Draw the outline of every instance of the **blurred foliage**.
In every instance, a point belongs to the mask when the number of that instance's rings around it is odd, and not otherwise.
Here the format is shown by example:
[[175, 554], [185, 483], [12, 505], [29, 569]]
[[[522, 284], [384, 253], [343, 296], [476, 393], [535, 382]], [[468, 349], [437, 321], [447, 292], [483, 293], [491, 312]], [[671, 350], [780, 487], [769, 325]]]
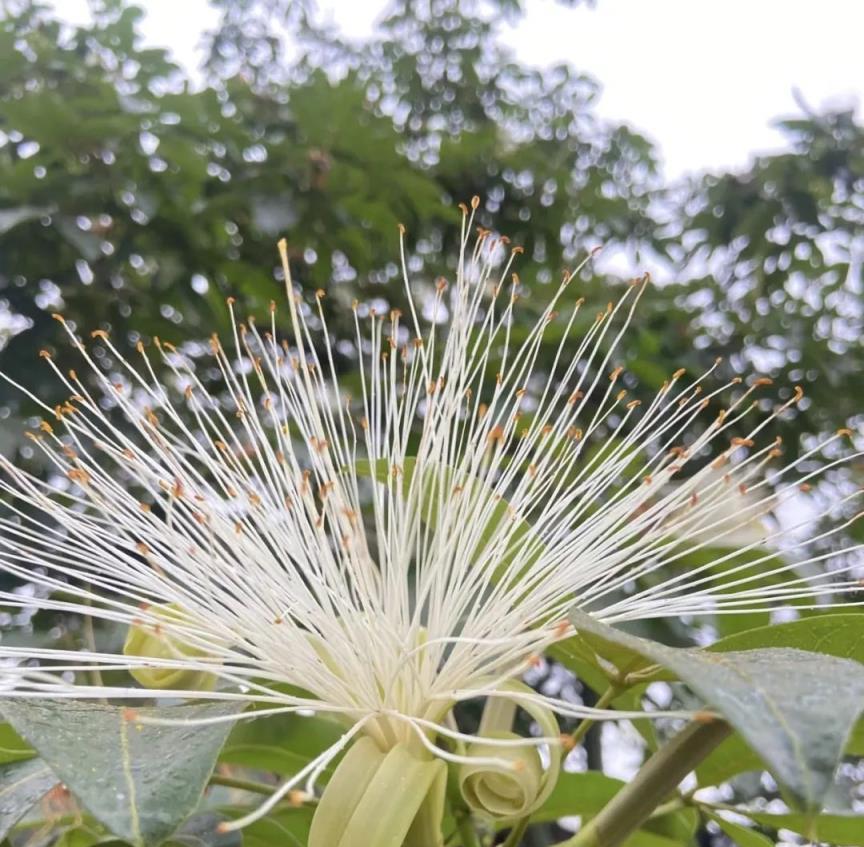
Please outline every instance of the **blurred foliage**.
[[[60, 309], [84, 328], [102, 327], [130, 340], [164, 331], [166, 321], [181, 324], [184, 338], [205, 337], [225, 323], [222, 296], [232, 292], [252, 311], [281, 294], [273, 246], [278, 235], [290, 233], [295, 277], [304, 288], [329, 287], [334, 331], [347, 333], [346, 307], [356, 295], [399, 305], [396, 223], [406, 224], [413, 244], [412, 270], [420, 274], [430, 256], [430, 275], [442, 272], [458, 232], [452, 206], [478, 192], [487, 197], [487, 222], [494, 220], [549, 267], [575, 258], [583, 245], [628, 238], [646, 226], [647, 184], [655, 169], [646, 140], [620, 127], [604, 127], [588, 112], [594, 86], [564, 67], [545, 73], [522, 71], [490, 44], [493, 30], [452, 7], [449, 18], [430, 17], [417, 25], [446, 27], [455, 41], [477, 45], [459, 53], [459, 68], [472, 67], [477, 49], [489, 53], [490, 78], [439, 95], [432, 79], [422, 105], [407, 63], [421, 63], [422, 55], [403, 56], [389, 35], [350, 56], [337, 80], [312, 65], [310, 52], [293, 83], [265, 78], [251, 70], [259, 55], [250, 44], [213, 36], [210, 68], [227, 55], [240, 67], [235, 76], [203, 88], [192, 85], [162, 51], [138, 47], [136, 32], [139, 10], [114, 1], [98, 4], [93, 28], [65, 28], [36, 3], [26, 3], [4, 19], [0, 33], [0, 206], [3, 210], [0, 286], [6, 309], [30, 328], [11, 339], [3, 351], [4, 371], [30, 374], [38, 350], [59, 338], [49, 313]], [[450, 131], [441, 133], [431, 112], [457, 94], [466, 102], [450, 109]], [[520, 140], [501, 125], [532, 127]], [[385, 23], [388, 28], [404, 26], [404, 10]], [[395, 115], [407, 115], [412, 128], [407, 136]], [[460, 128], [456, 115], [462, 110], [475, 116]], [[441, 36], [430, 37], [431, 50], [443, 50]], [[4, 387], [0, 402], [11, 403], [16, 395]]]
[[[678, 366], [701, 373], [721, 354], [726, 377], [757, 371], [778, 381], [765, 395], [786, 400], [799, 382], [808, 396], [771, 428], [784, 436], [790, 457], [821, 433], [846, 425], [861, 433], [864, 374], [862, 272], [864, 253], [864, 129], [850, 112], [811, 113], [781, 123], [790, 149], [760, 157], [743, 173], [698, 176], [676, 186], [664, 185], [651, 142], [629, 126], [603, 121], [593, 112], [599, 85], [568, 65], [526, 68], [500, 43], [500, 28], [525, 12], [521, 0], [394, 0], [369, 39], [351, 39], [319, 23], [312, 0], [212, 0], [221, 17], [207, 37], [201, 74], [178, 67], [165, 51], [141, 46], [138, 8], [121, 0], [96, 0], [93, 26], [70, 27], [37, 0], [7, 0], [0, 24], [0, 370], [53, 403], [61, 399], [56, 380], [38, 355], [61, 344], [63, 331], [50, 314], [61, 311], [79, 332], [108, 329], [121, 347], [161, 334], [193, 344], [226, 327], [225, 295], [236, 295], [244, 310], [263, 312], [284, 290], [273, 244], [282, 235], [289, 237], [292, 272], [308, 296], [323, 286], [328, 327], [338, 340], [352, 337], [352, 299], [379, 310], [404, 306], [396, 226], [407, 226], [408, 264], [418, 291], [431, 290], [436, 277], [453, 269], [459, 233], [455, 203], [481, 196], [480, 220], [526, 248], [518, 269], [527, 295], [521, 308], [528, 326], [560, 271], [602, 244], [605, 256], [582, 274], [581, 290], [602, 307], [627, 270], [649, 265], [662, 282], [650, 288], [622, 345], [629, 391], [648, 398]], [[34, 405], [0, 380], [0, 452], [30, 458], [20, 436]], [[695, 634], [688, 622], [672, 621], [659, 631], [666, 642], [691, 643]], [[356, 352], [348, 342], [337, 346], [337, 366], [349, 371]], [[97, 340], [93, 353], [112, 370], [111, 352]], [[763, 796], [767, 789], [740, 784], [735, 790]], [[531, 843], [549, 843], [540, 829]]]
[[682, 270], [688, 284], [682, 299], [694, 316], [691, 332], [695, 341], [732, 357], [737, 369], [757, 369], [772, 376], [784, 373], [790, 383], [802, 383], [810, 398], [797, 425], [799, 432], [812, 432], [849, 422], [860, 428], [864, 371], [861, 366], [864, 323], [862, 264], [864, 257], [864, 130], [851, 112], [842, 111], [778, 122], [790, 142], [789, 152], [759, 157], [745, 174], [710, 175], [692, 184], [672, 215], [667, 238], [667, 253]]

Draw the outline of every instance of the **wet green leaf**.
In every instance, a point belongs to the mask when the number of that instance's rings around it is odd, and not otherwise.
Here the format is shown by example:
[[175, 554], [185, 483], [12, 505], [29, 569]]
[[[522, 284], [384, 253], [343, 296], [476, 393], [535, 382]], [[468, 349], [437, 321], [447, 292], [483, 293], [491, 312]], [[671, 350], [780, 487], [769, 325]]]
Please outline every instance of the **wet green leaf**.
[[11, 828], [60, 781], [45, 762], [39, 759], [30, 760], [7, 764], [0, 767], [0, 840], [4, 839]]
[[844, 614], [827, 614], [804, 618], [794, 621], [756, 628], [725, 637], [709, 647], [711, 651], [723, 652], [768, 647], [790, 647], [855, 660], [864, 664], [864, 615], [857, 613]]
[[[746, 631], [720, 640], [707, 649], [714, 651], [724, 651], [766, 647], [795, 647], [864, 662], [864, 616], [857, 614], [830, 614], [816, 616]], [[763, 769], [762, 760], [747, 744], [741, 736], [737, 734], [724, 741], [696, 770], [701, 785], [717, 785], [739, 773]], [[864, 721], [858, 721], [845, 747], [846, 755], [864, 755]]]
[[576, 628], [600, 654], [609, 653], [621, 661], [622, 653], [659, 664], [671, 671], [716, 710], [738, 731], [761, 758], [794, 801], [810, 813], [820, 808], [853, 726], [864, 707], [864, 666], [852, 660], [789, 648], [765, 648], [719, 654], [699, 649], [673, 648], [625, 633], [598, 622], [578, 610], [571, 615]]
[[[75, 701], [33, 701], [5, 700], [2, 705], [3, 713], [16, 730], [35, 748], [59, 778], [91, 813], [120, 838], [136, 845], [156, 845], [172, 834], [198, 805], [220, 750], [232, 726], [229, 720], [197, 726], [193, 721], [235, 714], [243, 707], [233, 702], [153, 708], [130, 709]], [[174, 719], [193, 723], [168, 726], [143, 723], [148, 718]]]
[[22, 761], [33, 758], [37, 755], [35, 751], [27, 742], [22, 739], [8, 723], [0, 723], [0, 764]]

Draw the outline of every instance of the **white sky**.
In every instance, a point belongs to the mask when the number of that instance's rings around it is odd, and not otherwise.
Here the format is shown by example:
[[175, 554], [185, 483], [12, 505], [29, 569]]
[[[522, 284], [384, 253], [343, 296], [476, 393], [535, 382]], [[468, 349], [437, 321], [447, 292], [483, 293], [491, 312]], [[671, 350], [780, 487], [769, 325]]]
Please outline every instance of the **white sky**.
[[[797, 112], [792, 90], [797, 88], [811, 106], [860, 104], [864, 98], [864, 3], [859, 0], [597, 0], [595, 8], [566, 9], [549, 0], [527, 0], [528, 13], [518, 26], [507, 30], [506, 38], [522, 60], [535, 65], [565, 60], [598, 79], [604, 88], [597, 107], [600, 115], [626, 121], [650, 136], [659, 146], [670, 178], [692, 170], [733, 168], [745, 165], [753, 152], [778, 148], [782, 137], [768, 125], [778, 116]], [[205, 0], [140, 0], [149, 13], [143, 29], [149, 44], [170, 47], [182, 63], [194, 67], [200, 34], [215, 18]], [[319, 6], [350, 35], [365, 35], [384, 6], [383, 0], [319, 0]], [[77, 21], [87, 18], [87, 0], [53, 0], [62, 17]]]

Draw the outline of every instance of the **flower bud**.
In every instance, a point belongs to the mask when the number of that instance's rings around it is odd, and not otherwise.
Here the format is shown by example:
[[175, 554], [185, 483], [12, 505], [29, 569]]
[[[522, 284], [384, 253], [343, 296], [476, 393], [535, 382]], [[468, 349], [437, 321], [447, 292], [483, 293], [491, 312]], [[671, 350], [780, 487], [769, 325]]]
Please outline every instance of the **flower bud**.
[[[207, 657], [207, 653], [186, 643], [169, 631], [172, 624], [176, 626], [189, 622], [189, 618], [175, 604], [161, 606], [150, 611], [151, 621], [136, 623], [129, 627], [122, 653], [127, 657], [181, 660]], [[213, 690], [217, 680], [216, 674], [194, 668], [138, 667], [129, 669], [131, 674], [143, 687], [155, 689], [197, 690], [202, 691]]]

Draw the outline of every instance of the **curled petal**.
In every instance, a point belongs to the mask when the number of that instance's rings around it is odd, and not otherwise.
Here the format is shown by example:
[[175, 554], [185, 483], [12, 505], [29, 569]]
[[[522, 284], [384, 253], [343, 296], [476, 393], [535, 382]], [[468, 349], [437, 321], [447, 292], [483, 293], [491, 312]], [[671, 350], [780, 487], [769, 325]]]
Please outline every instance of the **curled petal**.
[[[519, 739], [518, 735], [497, 725], [503, 720], [511, 721], [516, 708], [507, 709], [507, 692], [522, 693], [531, 690], [522, 683], [511, 681], [505, 685], [499, 695], [489, 700], [481, 728], [484, 738], [470, 745], [467, 751], [469, 758], [475, 758], [477, 762], [466, 762], [459, 768], [459, 786], [465, 801], [473, 811], [489, 815], [500, 820], [515, 820], [530, 814], [543, 804], [556, 784], [561, 767], [562, 749], [557, 747], [550, 748], [550, 764], [545, 770], [537, 747], [526, 744], [522, 747], [495, 743]], [[521, 701], [520, 705], [538, 722], [543, 736], [556, 737], [559, 733], [557, 720], [549, 709], [536, 703]]]
[[385, 753], [368, 737], [362, 737], [353, 745], [337, 768], [326, 788], [314, 816], [309, 838], [309, 847], [352, 847], [359, 844], [373, 844], [377, 847], [440, 847], [446, 776], [446, 767], [443, 762], [423, 753], [419, 753], [407, 744], [401, 742]]

